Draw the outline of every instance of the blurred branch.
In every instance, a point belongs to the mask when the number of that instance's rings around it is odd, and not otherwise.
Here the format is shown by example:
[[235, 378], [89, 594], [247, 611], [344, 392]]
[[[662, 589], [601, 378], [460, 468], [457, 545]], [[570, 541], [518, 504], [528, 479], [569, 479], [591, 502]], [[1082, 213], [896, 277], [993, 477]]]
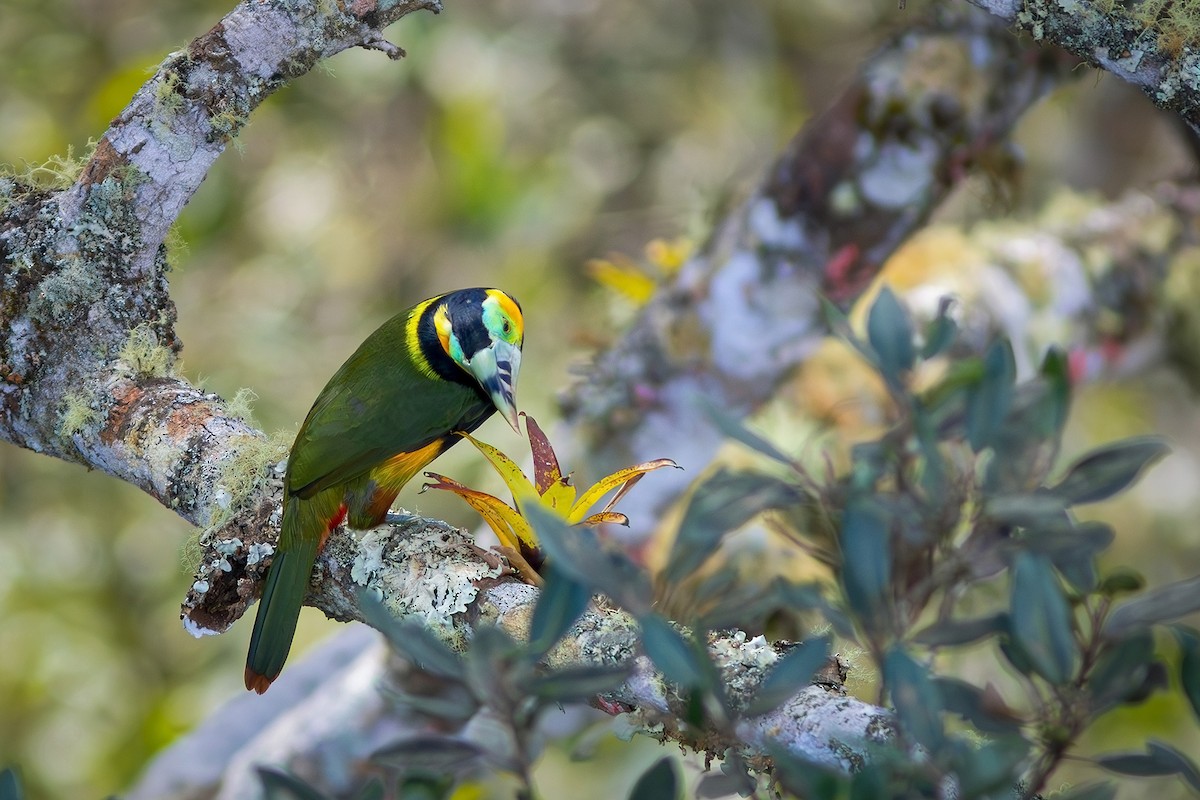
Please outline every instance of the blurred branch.
[[676, 281], [651, 300], [626, 334], [598, 358], [583, 380], [563, 397], [564, 412], [598, 473], [666, 453], [692, 472], [662, 477], [625, 507], [635, 524], [652, 524], [713, 456], [722, 439], [694, 401], [699, 396], [736, 415], [747, 415], [768, 401], [792, 371], [807, 358], [825, 333], [817, 295], [848, 304], [866, 287], [888, 257], [929, 215], [988, 149], [1001, 144], [1018, 118], [1067, 75], [1074, 62], [1056, 53], [1030, 54], [994, 17], [942, 10], [931, 23], [905, 30], [875, 54], [832, 108], [810, 122], [776, 163], [757, 192], [725, 221], [706, 248], [683, 268]]
[[1056, 45], [1138, 87], [1157, 105], [1180, 116], [1196, 132], [1200, 132], [1200, 82], [1197, 78], [1197, 67], [1200, 57], [1192, 46], [1195, 29], [1194, 20], [1185, 20], [1184, 15], [1195, 12], [1181, 7], [1178, 11], [1165, 5], [1144, 4], [1153, 16], [1139, 16], [1140, 4], [1068, 3], [1032, 3], [1021, 0], [969, 0], [972, 4], [988, 11], [1015, 28], [1030, 33], [1034, 39]]

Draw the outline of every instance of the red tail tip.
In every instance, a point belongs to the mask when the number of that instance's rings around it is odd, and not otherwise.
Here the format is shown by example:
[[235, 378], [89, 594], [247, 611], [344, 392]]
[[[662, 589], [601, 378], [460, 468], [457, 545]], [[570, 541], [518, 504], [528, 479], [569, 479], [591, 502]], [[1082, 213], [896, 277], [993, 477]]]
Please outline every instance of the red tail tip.
[[270, 687], [273, 679], [257, 673], [247, 666], [245, 670], [244, 677], [246, 689], [254, 691], [261, 695]]

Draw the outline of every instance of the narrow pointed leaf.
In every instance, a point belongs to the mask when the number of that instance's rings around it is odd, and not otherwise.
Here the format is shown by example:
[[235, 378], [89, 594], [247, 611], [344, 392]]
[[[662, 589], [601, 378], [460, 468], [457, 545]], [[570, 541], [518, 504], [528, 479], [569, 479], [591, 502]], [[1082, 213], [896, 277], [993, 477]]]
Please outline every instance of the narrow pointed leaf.
[[479, 440], [467, 433], [462, 433], [463, 438], [467, 439], [489, 462], [500, 476], [512, 494], [515, 502], [520, 503], [531, 497], [538, 497], [539, 493], [533, 483], [528, 479], [520, 468], [512, 459], [495, 447]]
[[993, 343], [984, 357], [984, 371], [981, 382], [968, 393], [966, 422], [968, 441], [972, 449], [977, 452], [989, 445], [1002, 426], [1012, 403], [1016, 369], [1011, 344], [1004, 338]]
[[696, 571], [716, 549], [724, 535], [740, 527], [762, 511], [782, 507], [796, 501], [797, 495], [792, 486], [769, 476], [747, 472], [732, 472], [722, 468], [698, 485], [693, 492], [675, 538], [664, 572], [668, 584], [678, 583]]
[[680, 787], [673, 759], [669, 757], [663, 757], [640, 776], [629, 796], [629, 800], [674, 800], [679, 797]]
[[1023, 721], [1003, 700], [996, 689], [990, 685], [984, 690], [962, 680], [946, 676], [938, 676], [934, 681], [945, 710], [964, 718], [984, 733], [1000, 735], [1019, 732]]
[[1010, 618], [1013, 636], [1030, 659], [1034, 670], [1052, 684], [1061, 685], [1070, 679], [1075, 669], [1077, 655], [1073, 636], [1070, 610], [1051, 564], [1044, 556], [1021, 552], [1015, 560], [1012, 572], [1012, 589]]
[[1200, 792], [1200, 770], [1190, 759], [1174, 748], [1161, 742], [1149, 740], [1146, 754], [1134, 753], [1124, 753], [1112, 754], [1098, 758], [1097, 762], [1101, 767], [1117, 773], [1144, 777], [1171, 775], [1179, 774], [1195, 790]]
[[465, 669], [462, 659], [423, 624], [413, 620], [397, 620], [374, 595], [365, 589], [358, 592], [359, 604], [366, 622], [384, 634], [392, 648], [425, 671], [444, 677], [459, 680], [465, 678]]
[[266, 800], [329, 800], [328, 796], [319, 791], [298, 777], [282, 769], [272, 766], [256, 766], [254, 768], [260, 780], [263, 790], [263, 795]]
[[487, 493], [475, 490], [445, 476], [431, 472], [426, 472], [425, 476], [436, 482], [425, 484], [422, 490], [428, 489], [445, 490], [458, 495], [479, 514], [494, 532], [502, 545], [519, 551], [522, 542], [531, 547], [536, 547], [538, 543], [535, 535], [529, 524], [520, 514], [501, 499]]
[[759, 687], [752, 702], [747, 707], [745, 713], [749, 716], [759, 715], [775, 709], [810, 683], [813, 675], [828, 659], [830, 640], [827, 635], [798, 644], [777, 662]]
[[717, 406], [706, 397], [701, 397], [698, 405], [724, 435], [767, 457], [787, 465], [795, 464], [793, 460], [763, 437], [753, 431], [742, 421]]
[[1107, 637], [1119, 638], [1131, 631], [1162, 622], [1167, 622], [1196, 611], [1200, 610], [1200, 576], [1168, 584], [1148, 591], [1116, 607], [1108, 617], [1103, 632]]
[[6, 768], [0, 771], [0, 800], [23, 800], [24, 796], [23, 790], [17, 772], [12, 768]]
[[925, 331], [924, 342], [921, 351], [921, 358], [930, 359], [944, 351], [952, 343], [958, 334], [958, 326], [954, 319], [948, 315], [949, 304], [943, 303], [937, 316], [930, 322]]
[[592, 591], [605, 594], [631, 613], [638, 614], [650, 607], [653, 594], [649, 579], [646, 573], [612, 545], [601, 541], [592, 527], [569, 527], [566, 522], [549, 510], [534, 504], [524, 510], [528, 521], [537, 535], [537, 539], [548, 560], [568, 577]]
[[678, 465], [670, 459], [662, 458], [628, 467], [606, 476], [586, 490], [571, 509], [568, 520], [572, 524], [579, 522], [587, 515], [588, 510], [610, 491], [640, 476], [652, 471], [668, 467], [679, 469]]
[[1180, 669], [1180, 677], [1183, 690], [1197, 718], [1200, 719], [1200, 635], [1193, 629], [1182, 626], [1174, 626], [1173, 631], [1179, 643], [1181, 652]]
[[371, 754], [370, 760], [396, 768], [405, 772], [417, 772], [439, 775], [458, 772], [478, 764], [485, 757], [485, 752], [479, 746], [465, 740], [435, 735], [422, 735], [404, 739], [394, 744], [383, 747]]
[[879, 629], [886, 621], [886, 598], [891, 576], [891, 548], [887, 517], [877, 505], [868, 499], [860, 497], [852, 500], [843, 514], [841, 537], [842, 559], [842, 579], [847, 599], [851, 608], [867, 628]]
[[1071, 466], [1063, 479], [1049, 490], [1070, 505], [1091, 503], [1106, 499], [1126, 489], [1136, 481], [1143, 471], [1169, 453], [1169, 446], [1161, 438], [1145, 436], [1128, 439], [1101, 447], [1086, 454]]
[[1150, 666], [1154, 659], [1154, 642], [1149, 630], [1141, 630], [1120, 641], [1105, 648], [1091, 672], [1086, 687], [1088, 693], [1092, 699], [1093, 707], [1099, 710], [1105, 710], [1119, 704], [1142, 689], [1150, 670]]
[[534, 609], [529, 633], [531, 653], [538, 658], [549, 652], [584, 612], [591, 598], [586, 586], [573, 580], [551, 564], [542, 573], [545, 582]]
[[597, 695], [617, 689], [628, 678], [630, 671], [628, 667], [605, 667], [588, 666], [563, 669], [538, 676], [527, 685], [529, 693], [548, 703], [582, 702]]
[[893, 648], [886, 656], [883, 670], [885, 683], [891, 696], [902, 729], [917, 742], [936, 755], [945, 743], [944, 727], [941, 718], [942, 703], [939, 693], [925, 669], [900, 648]]
[[913, 638], [913, 642], [929, 647], [956, 646], [972, 643], [990, 635], [999, 633], [1008, 629], [1008, 615], [1001, 612], [981, 617], [962, 619], [954, 619], [932, 624], [916, 634]]
[[629, 527], [629, 519], [625, 514], [611, 511], [606, 511], [593, 514], [576, 524], [587, 526], [594, 526], [602, 524], [613, 524], [620, 525], [625, 527]]
[[694, 647], [662, 617], [652, 613], [642, 616], [639, 620], [643, 636], [643, 645], [647, 655], [667, 680], [683, 688], [692, 689], [702, 688], [706, 683], [704, 670]]
[[884, 284], [868, 313], [867, 324], [867, 338], [878, 359], [878, 366], [885, 379], [893, 386], [900, 386], [904, 374], [912, 369], [915, 359], [912, 327], [907, 311], [900, 303], [891, 288]]

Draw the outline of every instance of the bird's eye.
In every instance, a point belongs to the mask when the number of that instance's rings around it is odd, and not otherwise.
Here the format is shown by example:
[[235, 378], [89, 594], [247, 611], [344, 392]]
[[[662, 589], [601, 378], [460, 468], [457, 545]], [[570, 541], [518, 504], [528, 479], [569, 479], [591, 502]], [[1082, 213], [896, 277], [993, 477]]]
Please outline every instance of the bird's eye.
[[506, 319], [503, 323], [503, 333], [509, 333], [511, 329], [511, 323]]

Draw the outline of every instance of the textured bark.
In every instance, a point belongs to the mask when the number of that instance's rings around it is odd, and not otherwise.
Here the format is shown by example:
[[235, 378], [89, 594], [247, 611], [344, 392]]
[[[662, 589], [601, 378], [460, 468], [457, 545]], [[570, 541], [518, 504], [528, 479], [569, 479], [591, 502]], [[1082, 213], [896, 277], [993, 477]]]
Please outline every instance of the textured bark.
[[1050, 2], [1043, 0], [968, 0], [973, 4], [988, 11], [1015, 28], [1029, 33], [1034, 39], [1055, 45], [1139, 88], [1157, 105], [1176, 114], [1195, 131], [1200, 132], [1200, 55], [1194, 47], [1194, 20], [1186, 34], [1176, 26], [1135, 18], [1133, 6], [1087, 2]]

